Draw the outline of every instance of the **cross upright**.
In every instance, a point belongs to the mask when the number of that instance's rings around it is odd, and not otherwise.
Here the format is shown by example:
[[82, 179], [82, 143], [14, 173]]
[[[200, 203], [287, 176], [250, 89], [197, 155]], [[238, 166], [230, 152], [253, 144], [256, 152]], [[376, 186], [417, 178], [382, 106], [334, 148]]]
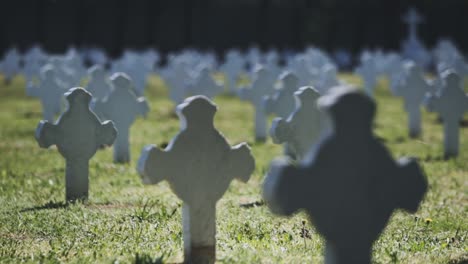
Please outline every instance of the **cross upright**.
[[332, 91], [319, 100], [319, 104], [332, 116], [335, 130], [319, 143], [318, 148], [300, 164], [296, 166], [283, 159], [274, 160], [266, 177], [263, 188], [264, 197], [272, 212], [283, 215], [290, 215], [300, 209], [305, 209], [318, 231], [326, 239], [325, 254], [325, 263], [340, 264], [344, 263], [361, 264], [371, 263], [371, 250], [373, 242], [379, 237], [394, 210], [399, 208], [415, 212], [427, 189], [425, 177], [417, 162], [408, 158], [404, 158], [395, 163], [390, 154], [372, 133], [371, 129], [375, 111], [375, 104], [369, 97], [352, 90], [345, 89], [337, 91]]
[[149, 107], [147, 101], [142, 97], [137, 97], [132, 87], [132, 82], [129, 76], [124, 73], [114, 73], [110, 79], [113, 87], [109, 95], [100, 101], [96, 101], [92, 108], [105, 118], [114, 122], [118, 132], [114, 145], [114, 163], [126, 163], [130, 162], [130, 148], [129, 144], [130, 128], [138, 116], [143, 116], [144, 118], [149, 111]]
[[245, 62], [240, 54], [237, 50], [230, 50], [226, 55], [225, 62], [220, 68], [221, 71], [224, 72], [225, 82], [227, 89], [230, 93], [235, 93], [237, 87], [237, 83], [239, 76], [243, 71], [243, 67]]
[[218, 84], [213, 78], [208, 67], [203, 67], [198, 75], [195, 79], [194, 82], [187, 85], [186, 90], [187, 88], [187, 94], [196, 95], [203, 95], [209, 98], [212, 98], [221, 93], [223, 89], [222, 85]]
[[185, 262], [194, 263], [214, 263], [215, 259], [216, 231], [216, 204], [226, 191], [232, 179], [236, 178], [244, 182], [248, 181], [255, 167], [255, 163], [248, 146], [244, 143], [231, 147], [223, 136], [213, 125], [213, 119], [217, 108], [209, 99], [203, 96], [196, 96], [188, 98], [176, 108], [181, 122], [181, 130], [170, 142], [166, 149], [162, 150], [153, 145], [146, 146], [143, 150], [138, 163], [138, 170], [145, 184], [156, 184], [163, 180], [167, 180], [175, 194], [184, 202], [182, 214]]
[[406, 14], [405, 16], [404, 14], [403, 20], [409, 27], [409, 38], [416, 38], [417, 36], [417, 26], [423, 22], [423, 19], [419, 14], [415, 8], [410, 8]]
[[414, 63], [406, 65], [408, 74], [401, 84], [396, 87], [396, 91], [398, 95], [402, 96], [404, 100], [404, 105], [405, 109], [408, 114], [409, 135], [414, 138], [420, 136], [421, 132], [421, 114], [420, 107], [424, 100], [427, 93], [428, 93], [432, 90], [431, 86], [425, 78], [422, 69]]
[[444, 129], [444, 148], [445, 146], [444, 154], [445, 158], [457, 156], [459, 152], [459, 122], [463, 117], [464, 113], [468, 111], [468, 96], [463, 92], [462, 81], [459, 75], [451, 70], [442, 73], [442, 88], [435, 94], [428, 96], [425, 101], [426, 106], [429, 111], [436, 112], [440, 115], [443, 121]]
[[267, 114], [273, 113], [279, 117], [283, 118], [287, 118], [294, 110], [295, 106], [295, 99], [294, 94], [299, 88], [298, 84], [299, 80], [297, 76], [293, 73], [289, 72], [284, 72], [286, 73], [281, 74], [279, 78], [282, 84], [282, 87], [276, 91], [273, 95], [265, 97], [264, 107]]
[[185, 68], [187, 67], [184, 62], [177, 62], [163, 80], [168, 84], [169, 92], [169, 96], [174, 103], [177, 104], [181, 104], [186, 97], [186, 87], [187, 81], [190, 77], [190, 75]]
[[320, 95], [316, 89], [309, 86], [304, 86], [294, 93], [296, 101], [296, 109], [291, 113], [287, 119], [279, 118], [275, 118], [270, 129], [270, 135], [275, 143], [279, 144], [283, 143], [287, 143], [288, 149], [297, 160], [301, 160], [318, 141], [320, 137], [325, 130], [327, 123], [325, 115], [317, 108], [317, 101]]
[[111, 90], [111, 85], [108, 80], [108, 78], [105, 71], [103, 67], [99, 65], [95, 65], [88, 70], [88, 74], [90, 78], [88, 84], [86, 88], [89, 92], [90, 91], [94, 98], [98, 99], [99, 100], [103, 99]]
[[361, 76], [363, 80], [365, 93], [370, 97], [373, 97], [375, 86], [376, 88], [377, 77], [378, 73], [372, 59], [367, 59], [369, 60], [362, 61], [361, 65], [357, 68], [356, 67], [355, 73]]
[[42, 105], [43, 111], [43, 119], [51, 122], [54, 121], [54, 117], [61, 112], [61, 102], [63, 95], [66, 91], [59, 84], [57, 80], [55, 72], [51, 65], [46, 65], [41, 68], [41, 79], [40, 83], [37, 87], [30, 83], [27, 85], [26, 91], [29, 96], [39, 97]]
[[97, 116], [89, 109], [89, 105], [92, 95], [82, 88], [71, 88], [65, 95], [69, 105], [68, 109], [61, 115], [56, 123], [52, 124], [47, 121], [41, 121], [37, 127], [35, 137], [40, 147], [47, 148], [52, 145], [56, 145], [59, 152], [66, 160], [66, 201], [85, 200], [88, 198], [89, 181], [88, 179], [89, 167], [88, 163], [91, 158], [100, 147], [110, 145], [114, 142], [117, 132], [112, 122], [108, 121], [101, 123]]
[[264, 97], [272, 93], [274, 86], [275, 79], [271, 77], [269, 71], [262, 67], [256, 68], [255, 78], [249, 88], [245, 88], [238, 90], [238, 94], [241, 99], [248, 101], [254, 106], [255, 110], [255, 136], [256, 140], [261, 141], [265, 141], [267, 134], [267, 119], [263, 104], [264, 104]]

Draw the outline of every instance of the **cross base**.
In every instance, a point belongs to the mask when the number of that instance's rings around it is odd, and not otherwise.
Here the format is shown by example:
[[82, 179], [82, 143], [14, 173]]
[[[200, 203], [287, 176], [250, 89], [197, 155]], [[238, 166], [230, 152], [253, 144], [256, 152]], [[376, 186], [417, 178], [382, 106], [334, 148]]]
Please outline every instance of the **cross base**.
[[216, 255], [215, 250], [216, 252], [215, 246], [208, 246], [196, 247], [194, 246], [185, 252], [185, 259], [184, 263], [203, 264], [208, 264], [215, 263], [216, 257]]

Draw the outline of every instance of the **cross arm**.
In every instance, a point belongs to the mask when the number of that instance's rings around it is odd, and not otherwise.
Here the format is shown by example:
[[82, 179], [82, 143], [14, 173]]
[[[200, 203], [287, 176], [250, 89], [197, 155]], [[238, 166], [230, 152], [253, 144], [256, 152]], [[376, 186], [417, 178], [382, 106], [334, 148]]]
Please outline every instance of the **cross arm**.
[[47, 148], [51, 146], [52, 145], [57, 144], [58, 140], [58, 137], [60, 137], [60, 132], [58, 126], [47, 121], [43, 120], [41, 120], [37, 128], [35, 133], [35, 137], [38, 143], [41, 148]]
[[100, 124], [100, 127], [96, 130], [97, 136], [97, 142], [99, 146], [111, 146], [114, 142], [117, 136], [117, 130], [115, 127], [113, 122], [108, 120]]
[[164, 177], [170, 176], [170, 172], [168, 172], [168, 167], [171, 163], [168, 159], [168, 152], [161, 150], [155, 145], [146, 145], [143, 149], [137, 164], [137, 170], [142, 178], [144, 184], [156, 184], [165, 179]]
[[305, 199], [304, 194], [300, 190], [304, 183], [303, 180], [303, 168], [292, 165], [288, 159], [284, 158], [279, 158], [272, 161], [269, 172], [266, 175], [263, 187], [263, 197], [272, 212], [276, 214], [288, 216], [291, 215], [301, 208], [302, 208], [302, 204], [301, 200]]
[[279, 144], [283, 143], [284, 142], [289, 138], [290, 138], [290, 134], [292, 133], [290, 126], [288, 122], [281, 118], [275, 118], [272, 123], [272, 125], [269, 131], [274, 143]]
[[402, 158], [398, 160], [398, 165], [400, 173], [396, 182], [397, 186], [396, 187], [400, 189], [398, 201], [397, 205], [398, 207], [413, 213], [418, 209], [420, 203], [423, 199], [428, 187], [428, 185], [425, 174], [419, 165], [414, 159], [410, 158]]
[[250, 147], [246, 143], [242, 143], [235, 146], [231, 149], [229, 157], [229, 173], [239, 180], [244, 182], [248, 181], [255, 168], [255, 162], [254, 158], [251, 153]]

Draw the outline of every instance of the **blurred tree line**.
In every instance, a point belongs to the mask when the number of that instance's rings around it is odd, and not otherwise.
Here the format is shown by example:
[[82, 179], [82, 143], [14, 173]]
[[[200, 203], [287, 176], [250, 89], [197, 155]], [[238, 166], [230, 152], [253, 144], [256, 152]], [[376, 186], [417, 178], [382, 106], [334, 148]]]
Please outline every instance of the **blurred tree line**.
[[426, 20], [419, 27], [420, 38], [431, 48], [439, 38], [450, 38], [465, 52], [468, 47], [468, 35], [465, 28], [468, 24], [468, 0], [313, 0], [16, 0], [2, 2], [0, 6], [0, 53], [10, 47], [15, 46], [23, 50], [35, 43], [40, 43], [48, 52], [62, 52], [71, 45], [82, 47], [101, 47], [106, 49], [110, 55], [116, 56], [125, 48], [141, 48], [154, 47], [164, 52], [189, 47], [214, 50], [220, 52], [230, 47], [245, 48], [257, 43], [262, 49], [272, 48], [283, 49], [300, 49], [311, 44], [329, 51], [342, 48], [356, 53], [363, 48], [378, 48], [396, 50], [407, 33], [407, 27], [400, 19], [409, 7], [415, 7]]

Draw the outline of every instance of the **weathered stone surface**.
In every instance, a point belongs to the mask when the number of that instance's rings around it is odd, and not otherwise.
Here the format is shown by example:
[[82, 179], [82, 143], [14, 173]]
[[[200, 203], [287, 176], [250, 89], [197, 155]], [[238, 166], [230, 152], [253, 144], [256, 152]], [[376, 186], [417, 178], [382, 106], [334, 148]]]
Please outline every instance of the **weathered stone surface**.
[[250, 178], [255, 166], [249, 147], [244, 143], [231, 147], [221, 133], [217, 131], [213, 124], [213, 119], [217, 108], [208, 98], [201, 96], [194, 96], [187, 99], [177, 107], [177, 112], [181, 120], [181, 129], [165, 149], [161, 150], [153, 145], [146, 146], [143, 150], [138, 163], [138, 170], [145, 184], [156, 184], [163, 180], [167, 180], [175, 194], [184, 202], [182, 215], [185, 261], [192, 263], [214, 263], [215, 259], [216, 231], [216, 204], [226, 191], [232, 179], [236, 178], [245, 182]]
[[320, 99], [319, 105], [326, 109], [334, 120], [334, 131], [321, 141], [315, 151], [301, 164], [296, 166], [283, 159], [274, 160], [264, 182], [263, 192], [265, 200], [273, 212], [282, 215], [290, 215], [300, 209], [305, 209], [318, 231], [326, 238], [325, 263], [371, 263], [371, 246], [385, 227], [393, 211], [399, 208], [412, 212], [416, 211], [427, 189], [426, 179], [418, 163], [411, 159], [405, 158], [395, 162], [390, 154], [372, 133], [371, 127], [375, 112], [375, 104], [369, 97], [351, 90], [332, 91], [331, 94]]
[[85, 200], [88, 198], [89, 182], [88, 176], [89, 168], [88, 162], [100, 147], [112, 145], [116, 137], [117, 131], [111, 121], [100, 122], [96, 115], [89, 109], [89, 105], [92, 95], [82, 88], [72, 88], [65, 95], [70, 107], [63, 113], [55, 124], [50, 123], [44, 120], [40, 122], [37, 128], [35, 137], [38, 142], [40, 147], [47, 148], [52, 145], [56, 145], [59, 152], [66, 160], [66, 201]]
[[447, 71], [442, 74], [442, 88], [436, 93], [428, 96], [425, 102], [426, 106], [429, 111], [437, 112], [443, 120], [444, 130], [444, 154], [446, 158], [457, 156], [459, 152], [459, 122], [463, 117], [464, 113], [468, 111], [468, 96], [463, 91], [462, 82], [459, 75], [452, 71]]
[[109, 95], [101, 101], [96, 101], [93, 105], [93, 109], [101, 115], [105, 119], [112, 120], [114, 123], [118, 131], [117, 137], [114, 144], [114, 162], [119, 163], [125, 163], [130, 162], [130, 145], [129, 141], [130, 135], [130, 128], [138, 116], [145, 117], [149, 110], [148, 104], [144, 97], [137, 97], [132, 88], [131, 80], [129, 76], [123, 73], [115, 73], [110, 78], [113, 87]]

